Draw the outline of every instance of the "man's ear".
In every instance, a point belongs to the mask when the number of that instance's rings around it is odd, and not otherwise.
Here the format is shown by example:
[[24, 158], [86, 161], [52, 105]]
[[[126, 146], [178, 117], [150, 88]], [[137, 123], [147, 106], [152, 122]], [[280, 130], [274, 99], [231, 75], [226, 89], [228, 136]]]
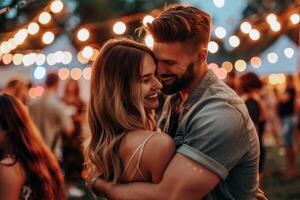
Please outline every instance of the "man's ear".
[[201, 62], [201, 63], [206, 60], [208, 52], [207, 53], [207, 49], [201, 49], [199, 53], [198, 54], [197, 58], [197, 62]]

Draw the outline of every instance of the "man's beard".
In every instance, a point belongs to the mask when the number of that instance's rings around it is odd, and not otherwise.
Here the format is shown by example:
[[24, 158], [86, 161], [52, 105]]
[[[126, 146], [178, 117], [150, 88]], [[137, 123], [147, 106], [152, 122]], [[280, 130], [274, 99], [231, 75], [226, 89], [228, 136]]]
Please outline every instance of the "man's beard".
[[186, 70], [182, 77], [179, 78], [177, 75], [176, 78], [173, 83], [169, 85], [165, 85], [163, 84], [162, 92], [168, 95], [170, 95], [179, 92], [179, 91], [187, 88], [193, 80], [195, 75], [194, 72], [194, 62], [188, 65]]

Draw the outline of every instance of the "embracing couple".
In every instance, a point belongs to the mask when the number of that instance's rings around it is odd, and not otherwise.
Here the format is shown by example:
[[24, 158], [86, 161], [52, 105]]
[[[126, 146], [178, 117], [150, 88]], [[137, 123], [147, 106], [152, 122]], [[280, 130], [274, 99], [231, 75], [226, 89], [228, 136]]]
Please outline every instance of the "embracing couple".
[[[199, 9], [189, 6], [175, 6], [167, 9], [144, 28], [153, 36], [155, 42], [153, 52], [144, 45], [125, 39], [117, 39], [109, 40], [102, 48], [93, 66], [91, 82], [91, 93], [88, 114], [91, 136], [86, 143], [86, 166], [88, 173], [87, 184], [95, 194], [102, 194], [110, 199], [186, 199], [190, 200], [209, 199], [232, 199], [241, 200], [264, 199], [263, 192], [258, 190], [258, 174], [259, 146], [257, 133], [242, 99], [232, 90], [216, 77], [214, 73], [207, 68], [207, 47], [210, 37], [211, 19], [209, 15]], [[159, 97], [160, 90], [168, 96], [166, 100], [159, 121], [156, 117], [155, 112], [159, 105]]]

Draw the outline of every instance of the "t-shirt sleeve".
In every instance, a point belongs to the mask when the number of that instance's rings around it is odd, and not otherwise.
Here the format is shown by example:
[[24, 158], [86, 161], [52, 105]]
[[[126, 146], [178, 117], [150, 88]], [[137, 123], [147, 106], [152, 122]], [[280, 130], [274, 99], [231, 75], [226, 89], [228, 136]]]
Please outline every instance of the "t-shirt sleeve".
[[[222, 179], [225, 180], [230, 170], [236, 165], [249, 149], [249, 138], [247, 135], [245, 120], [241, 111], [237, 108], [224, 100], [214, 100], [205, 103], [199, 111], [191, 115], [186, 125], [185, 129], [186, 133], [184, 139], [184, 144], [176, 151], [192, 159], [213, 172]], [[242, 112], [246, 112], [246, 107], [242, 106], [243, 110]]]

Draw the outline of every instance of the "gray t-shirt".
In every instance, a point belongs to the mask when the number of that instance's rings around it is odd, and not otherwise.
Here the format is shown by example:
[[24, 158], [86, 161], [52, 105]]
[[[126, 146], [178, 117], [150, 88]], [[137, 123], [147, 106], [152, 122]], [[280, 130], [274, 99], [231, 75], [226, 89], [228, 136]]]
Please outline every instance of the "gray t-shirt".
[[[251, 120], [244, 102], [223, 82], [217, 79], [213, 71], [209, 71], [205, 76], [194, 92], [190, 95], [179, 118], [178, 127], [174, 139], [178, 153], [180, 153], [192, 159], [208, 169], [220, 177], [221, 181], [205, 198], [207, 200], [236, 199], [234, 200], [249, 200], [256, 199], [256, 195], [258, 187], [258, 174], [259, 146], [258, 139], [254, 124]], [[163, 112], [165, 115], [169, 112]], [[160, 121], [169, 121], [165, 119]], [[163, 116], [167, 118], [171, 116]], [[167, 130], [162, 127], [162, 130]]]

